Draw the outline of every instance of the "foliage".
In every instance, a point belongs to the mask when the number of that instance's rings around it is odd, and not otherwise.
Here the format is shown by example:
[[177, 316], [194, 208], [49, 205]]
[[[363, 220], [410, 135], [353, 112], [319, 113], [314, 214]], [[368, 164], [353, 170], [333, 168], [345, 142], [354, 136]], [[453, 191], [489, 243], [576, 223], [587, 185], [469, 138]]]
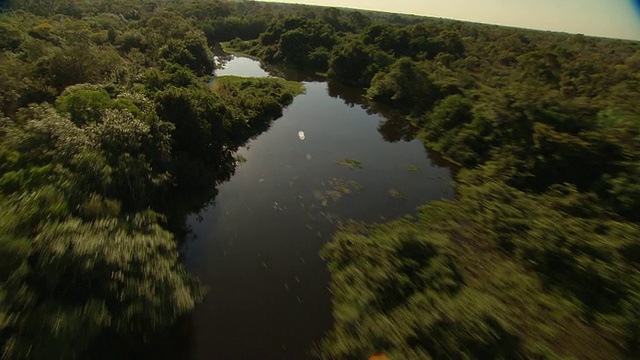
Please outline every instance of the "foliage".
[[[371, 16], [359, 26], [346, 26], [349, 15], [328, 9], [310, 16], [277, 18], [257, 40], [234, 40], [233, 47], [272, 63], [286, 63], [314, 69], [324, 68], [309, 61], [317, 49], [297, 45], [295, 57], [285, 58], [278, 46], [290, 36], [301, 41], [302, 35], [295, 31], [321, 21], [335, 29], [333, 46], [320, 49], [322, 62], [326, 61], [327, 77], [366, 89], [368, 99], [389, 104], [405, 114], [399, 121], [417, 129], [420, 140], [463, 169], [458, 178], [459, 201], [433, 204], [422, 209], [419, 218], [376, 225], [352, 224], [342, 229], [322, 253], [329, 260], [336, 324], [321, 348], [323, 358], [362, 358], [381, 351], [393, 358], [620, 358], [638, 351], [638, 315], [630, 308], [637, 302], [638, 276], [637, 260], [638, 202], [639, 119], [635, 102], [640, 90], [636, 73], [639, 43], [505, 28], [431, 19], [407, 23]], [[413, 267], [413, 260], [397, 249], [419, 242], [410, 255], [419, 258], [446, 254], [447, 262], [423, 260]], [[439, 291], [441, 284], [425, 282], [416, 275], [435, 272], [456, 291]], [[380, 107], [371, 102], [372, 112]]]
[[[304, 92], [303, 84], [297, 82], [287, 81], [280, 79], [264, 79], [258, 78], [254, 79], [231, 76], [224, 76], [216, 79], [215, 89], [214, 92], [223, 99], [236, 119], [242, 119], [246, 122], [254, 121], [264, 119], [269, 119], [280, 116], [282, 108], [290, 104], [295, 96]], [[281, 95], [279, 98], [272, 96], [275, 92]], [[246, 96], [242, 97], [238, 95], [246, 92]], [[250, 93], [247, 89], [251, 89]]]
[[327, 67], [328, 51], [332, 48], [336, 41], [330, 26], [323, 22], [310, 20], [300, 17], [289, 17], [279, 22], [273, 23], [260, 35], [259, 41], [262, 46], [261, 53], [269, 61], [284, 62], [298, 67], [311, 68], [315, 70], [326, 71]]
[[363, 168], [363, 164], [359, 160], [351, 158], [345, 158], [343, 159], [339, 159], [335, 161], [335, 163], [341, 166], [343, 166], [350, 169], [359, 169]]
[[394, 63], [390, 68], [388, 72], [379, 72], [374, 76], [368, 91], [368, 96], [376, 101], [389, 103], [395, 106], [406, 108], [430, 108], [440, 96], [440, 90], [429, 77], [429, 73], [427, 69], [422, 68], [415, 62], [408, 58], [401, 58]]
[[0, 298], [0, 344], [4, 358], [90, 358], [96, 341], [110, 337], [145, 339], [191, 309], [203, 291], [179, 263], [173, 231], [179, 233], [185, 214], [201, 207], [216, 194], [213, 185], [225, 180], [235, 170], [234, 150], [268, 126], [302, 89], [301, 85], [273, 79], [212, 78], [211, 47], [220, 41], [262, 60], [322, 72], [334, 80], [366, 89], [367, 97], [390, 105], [403, 115], [393, 119], [411, 135], [384, 132], [393, 140], [418, 138], [462, 169], [457, 178], [458, 200], [433, 203], [420, 208], [418, 216], [381, 224], [347, 224], [323, 250], [331, 271], [335, 326], [322, 345], [322, 356], [329, 358], [363, 358], [382, 350], [391, 358], [619, 358], [636, 355], [640, 346], [639, 239], [640, 203], [640, 119], [636, 104], [640, 90], [639, 43], [389, 14], [255, 2], [14, 0], [0, 15]]
[[365, 87], [369, 85], [371, 80], [375, 74], [389, 66], [393, 61], [391, 56], [371, 45], [364, 45], [361, 40], [354, 40], [336, 46], [329, 61], [329, 70], [328, 75], [342, 80], [349, 84], [360, 87]]
[[333, 275], [331, 283], [336, 325], [323, 344], [323, 358], [360, 358], [382, 350], [392, 358], [529, 358], [574, 356], [580, 358], [623, 357], [619, 350], [608, 342], [615, 335], [619, 345], [633, 350], [636, 337], [634, 315], [619, 323], [607, 318], [626, 309], [627, 302], [635, 300], [639, 270], [634, 256], [628, 256], [630, 247], [634, 247], [640, 227], [613, 221], [604, 221], [590, 218], [604, 209], [588, 205], [592, 200], [581, 195], [573, 187], [557, 188], [542, 196], [524, 193], [488, 178], [474, 179], [471, 173], [461, 175], [461, 201], [434, 203], [421, 208], [418, 218], [408, 218], [380, 225], [350, 224], [340, 230], [323, 251]]
[[200, 297], [199, 287], [178, 262], [176, 246], [173, 236], [158, 225], [153, 213], [136, 214], [127, 224], [114, 218], [87, 222], [72, 218], [45, 225], [36, 237], [28, 255], [30, 260], [16, 269], [4, 285], [7, 292], [20, 295], [3, 299], [3, 307], [12, 320], [9, 329], [10, 335], [5, 344], [5, 355], [9, 358], [22, 358], [47, 359], [55, 354], [61, 358], [74, 358], [80, 355], [103, 330], [110, 329], [122, 333], [134, 333], [168, 326], [179, 316], [189, 311]]
[[222, 2], [176, 5], [162, 0], [155, 9], [140, 2], [89, 2], [52, 0], [16, 2], [11, 7], [21, 9], [0, 14], [0, 82], [0, 241], [0, 350], [3, 359], [61, 359], [90, 358], [105, 351], [100, 344], [118, 342], [151, 342], [156, 335], [167, 331], [201, 299], [204, 290], [180, 262], [177, 248], [185, 215], [207, 204], [215, 194], [215, 184], [229, 177], [237, 166], [233, 153], [248, 140], [265, 129], [303, 89], [301, 84], [272, 79], [218, 79], [221, 86], [215, 93], [207, 84], [213, 72], [211, 45], [192, 17], [203, 12], [213, 19], [229, 16], [229, 5]]

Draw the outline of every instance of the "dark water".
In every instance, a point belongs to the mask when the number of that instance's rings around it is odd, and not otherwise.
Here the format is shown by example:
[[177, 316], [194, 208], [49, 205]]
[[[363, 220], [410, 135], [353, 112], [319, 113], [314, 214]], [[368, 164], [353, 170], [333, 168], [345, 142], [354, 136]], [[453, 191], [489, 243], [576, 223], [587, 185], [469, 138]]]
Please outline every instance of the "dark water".
[[[330, 297], [327, 289], [329, 277], [324, 263], [317, 253], [327, 241], [341, 219], [376, 221], [395, 218], [414, 211], [417, 206], [432, 200], [452, 197], [451, 178], [448, 168], [435, 166], [420, 142], [412, 139], [412, 129], [392, 114], [363, 105], [358, 91], [334, 83], [305, 81], [306, 93], [297, 97], [271, 128], [238, 152], [246, 160], [229, 181], [219, 186], [215, 202], [189, 218], [188, 222], [193, 231], [193, 238], [186, 241], [185, 256], [188, 267], [211, 291], [194, 312], [190, 351], [192, 359], [304, 359], [332, 324]], [[256, 61], [239, 58], [230, 60], [217, 75], [268, 76]], [[335, 164], [337, 159], [352, 158], [362, 162], [362, 169], [351, 169]], [[375, 112], [382, 111], [387, 117]]]

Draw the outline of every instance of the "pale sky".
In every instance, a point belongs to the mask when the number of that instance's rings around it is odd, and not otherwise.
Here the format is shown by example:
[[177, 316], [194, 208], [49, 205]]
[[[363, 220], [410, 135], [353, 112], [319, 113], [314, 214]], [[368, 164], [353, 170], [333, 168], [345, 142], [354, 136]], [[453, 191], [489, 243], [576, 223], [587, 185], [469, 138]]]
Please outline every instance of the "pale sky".
[[640, 40], [640, 0], [265, 0], [263, 1], [294, 3], [374, 10], [448, 18], [477, 22], [565, 32], [606, 37]]

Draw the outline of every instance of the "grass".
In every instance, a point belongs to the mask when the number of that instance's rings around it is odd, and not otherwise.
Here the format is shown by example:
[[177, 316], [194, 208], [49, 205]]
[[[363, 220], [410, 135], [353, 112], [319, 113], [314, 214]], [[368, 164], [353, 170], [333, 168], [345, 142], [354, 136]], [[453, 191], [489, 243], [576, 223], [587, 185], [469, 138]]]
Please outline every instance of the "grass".
[[261, 88], [275, 87], [293, 96], [296, 96], [305, 93], [305, 87], [301, 82], [291, 81], [279, 78], [250, 78], [232, 75], [226, 75], [217, 78], [217, 83], [220, 85], [216, 85], [218, 90], [223, 89], [232, 89], [241, 90], [251, 86], [255, 86]]
[[245, 51], [241, 49], [231, 46], [230, 42], [221, 42], [220, 44], [224, 52], [227, 53], [235, 55], [235, 56], [244, 57], [256, 60], [260, 60], [260, 58]]

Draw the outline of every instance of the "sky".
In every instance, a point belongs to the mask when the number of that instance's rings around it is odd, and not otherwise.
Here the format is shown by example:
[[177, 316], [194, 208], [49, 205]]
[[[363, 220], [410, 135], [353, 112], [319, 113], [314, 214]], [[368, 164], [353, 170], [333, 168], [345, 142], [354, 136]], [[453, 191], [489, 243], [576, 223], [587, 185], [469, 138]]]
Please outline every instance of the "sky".
[[307, 4], [373, 10], [430, 16], [485, 23], [564, 32], [623, 39], [640, 40], [640, 0], [263, 0], [263, 1]]

